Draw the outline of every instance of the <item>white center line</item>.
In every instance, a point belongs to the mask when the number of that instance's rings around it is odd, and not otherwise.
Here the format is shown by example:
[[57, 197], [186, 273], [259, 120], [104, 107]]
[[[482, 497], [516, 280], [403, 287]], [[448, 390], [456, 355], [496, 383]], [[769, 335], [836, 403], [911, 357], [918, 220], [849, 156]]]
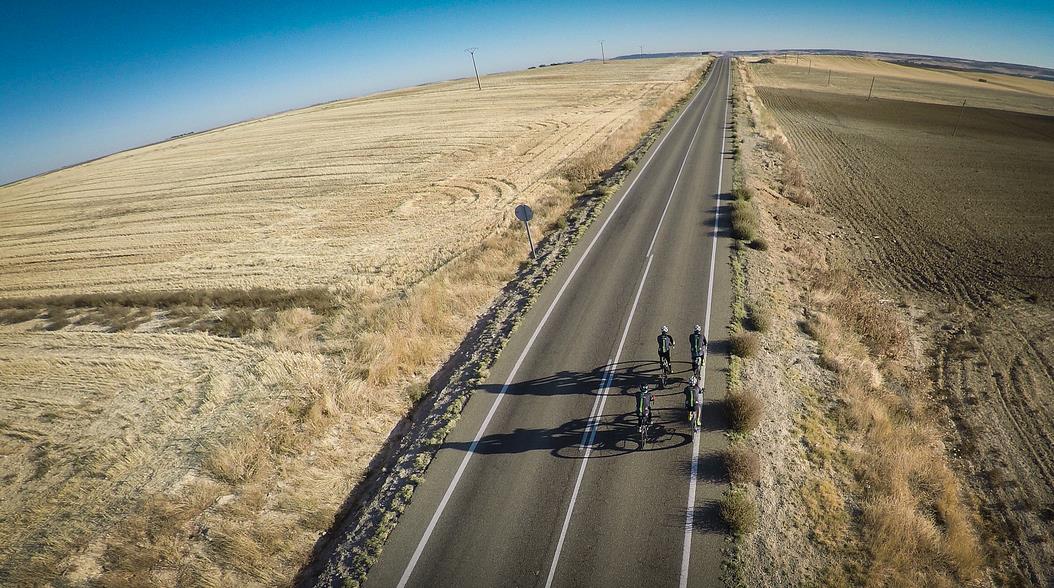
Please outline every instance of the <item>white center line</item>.
[[[636, 176], [613, 207], [564, 282], [519, 356], [481, 425], [428, 524], [403, 573], [397, 586], [401, 588], [405, 587], [457, 485], [461, 478], [485, 431], [532, 346], [559, 301], [581, 266], [619, 208], [624, 202], [648, 166], [653, 161], [668, 138], [688, 111], [703, 92], [702, 88], [681, 112], [669, 130], [654, 149]], [[712, 78], [713, 69], [708, 76]], [[705, 84], [709, 85], [710, 79]]]
[[[709, 338], [709, 331], [711, 315], [711, 304], [715, 273], [721, 197], [721, 185], [723, 173], [725, 128], [727, 124], [727, 116], [731, 74], [729, 70], [725, 98], [724, 121], [722, 125], [722, 140], [716, 196], [716, 201], [712, 242], [712, 253], [710, 262], [708, 291], [704, 323], [704, 338]], [[683, 588], [687, 588], [689, 573], [692, 535], [694, 523], [694, 515], [698, 465], [699, 443], [700, 434], [695, 434], [693, 442], [692, 456], [682, 558], [682, 562], [679, 586]], [[704, 353], [700, 369], [701, 375], [705, 382], [706, 353]]]

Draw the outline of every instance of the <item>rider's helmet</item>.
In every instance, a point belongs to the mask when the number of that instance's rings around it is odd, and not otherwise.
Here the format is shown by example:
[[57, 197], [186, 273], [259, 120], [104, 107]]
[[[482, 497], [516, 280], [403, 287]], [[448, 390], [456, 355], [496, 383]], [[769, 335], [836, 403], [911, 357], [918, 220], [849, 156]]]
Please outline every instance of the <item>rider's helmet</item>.
[[689, 383], [691, 386], [695, 386], [696, 385], [698, 381], [696, 377], [694, 376], [692, 376], [689, 381]]
[[661, 329], [661, 332], [665, 334], [666, 333], [669, 331], [668, 326], [664, 325]]
[[696, 324], [694, 328], [694, 332], [699, 333], [701, 332], [701, 328], [700, 325]]
[[640, 392], [643, 393], [647, 393], [648, 391], [648, 386], [645, 384], [641, 384], [639, 387]]

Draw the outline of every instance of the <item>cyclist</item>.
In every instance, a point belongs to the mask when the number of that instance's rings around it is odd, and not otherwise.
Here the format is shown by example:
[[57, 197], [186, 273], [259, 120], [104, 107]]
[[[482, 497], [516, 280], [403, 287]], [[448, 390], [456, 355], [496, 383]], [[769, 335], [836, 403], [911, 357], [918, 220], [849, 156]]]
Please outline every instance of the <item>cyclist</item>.
[[692, 359], [693, 370], [698, 374], [707, 345], [707, 340], [702, 334], [701, 325], [695, 325], [693, 333], [689, 337]]
[[660, 361], [660, 365], [672, 366], [670, 357], [672, 348], [675, 344], [674, 338], [669, 333], [668, 327], [664, 325], [661, 329], [661, 331], [657, 338], [658, 348], [658, 353]]
[[650, 409], [653, 398], [653, 394], [649, 390], [647, 384], [641, 384], [636, 395], [637, 400], [636, 405], [636, 416], [638, 417], [639, 425], [641, 428], [644, 424], [645, 413], [650, 418]]
[[685, 403], [684, 405], [686, 410], [691, 414], [691, 412], [694, 408], [695, 402], [695, 392], [698, 382], [697, 377], [693, 376], [689, 379], [688, 383], [684, 389]]

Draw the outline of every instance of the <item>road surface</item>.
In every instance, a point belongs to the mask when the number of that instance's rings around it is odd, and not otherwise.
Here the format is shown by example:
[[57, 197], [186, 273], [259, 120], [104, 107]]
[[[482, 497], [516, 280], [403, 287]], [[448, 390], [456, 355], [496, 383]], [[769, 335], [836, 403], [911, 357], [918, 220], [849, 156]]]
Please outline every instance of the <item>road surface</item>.
[[[725, 448], [725, 418], [720, 402], [725, 392], [730, 306], [727, 221], [732, 161], [725, 148], [729, 124], [729, 59], [717, 60], [705, 82], [608, 205], [540, 295], [442, 447], [367, 578], [366, 586], [719, 586], [724, 535], [715, 507], [726, 486], [719, 453]], [[656, 394], [657, 431], [643, 450], [637, 443], [634, 393], [639, 382], [657, 383], [656, 335], [667, 324], [676, 340], [673, 381]], [[710, 337], [702, 433], [693, 437], [682, 407], [684, 382], [690, 374], [688, 336], [695, 323], [706, 326]]]

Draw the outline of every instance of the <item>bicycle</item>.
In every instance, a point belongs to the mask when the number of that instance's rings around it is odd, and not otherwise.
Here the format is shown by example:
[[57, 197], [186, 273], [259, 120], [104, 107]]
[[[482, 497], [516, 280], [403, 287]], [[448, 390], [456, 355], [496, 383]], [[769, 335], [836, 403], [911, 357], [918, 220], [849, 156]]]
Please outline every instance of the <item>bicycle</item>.
[[694, 376], [698, 379], [701, 379], [701, 367], [703, 363], [703, 356], [694, 356], [692, 359], [692, 368]]
[[639, 439], [639, 448], [644, 449], [650, 434], [651, 420], [651, 410], [650, 405], [645, 405], [640, 420], [638, 427]]
[[670, 375], [672, 371], [672, 368], [668, 359], [663, 356], [660, 360], [660, 365], [661, 369], [660, 376], [660, 387], [665, 388], [667, 382]]

